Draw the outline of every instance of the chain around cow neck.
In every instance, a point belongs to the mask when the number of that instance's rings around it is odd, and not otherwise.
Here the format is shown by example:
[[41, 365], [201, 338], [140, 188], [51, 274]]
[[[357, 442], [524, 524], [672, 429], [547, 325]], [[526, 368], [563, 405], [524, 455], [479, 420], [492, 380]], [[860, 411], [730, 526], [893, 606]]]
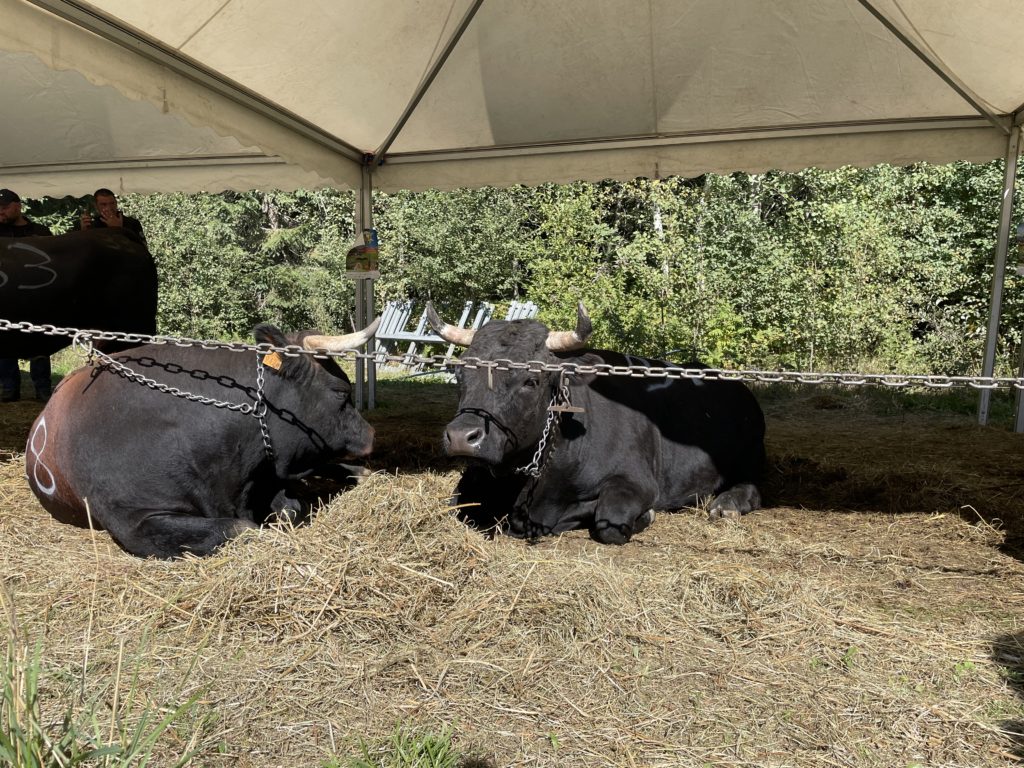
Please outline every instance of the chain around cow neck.
[[90, 340], [76, 337], [74, 341], [75, 347], [80, 349], [84, 347], [87, 364], [92, 365], [95, 359], [119, 376], [157, 391], [204, 405], [209, 405], [254, 416], [258, 421], [267, 458], [273, 463], [277, 457], [271, 441], [267, 419], [268, 407], [265, 397], [264, 387], [263, 354], [257, 354], [256, 396], [254, 404], [237, 404], [205, 397], [157, 381], [141, 374], [95, 348]]
[[276, 461], [276, 454], [271, 441], [267, 419], [268, 406], [265, 398], [264, 385], [264, 358], [257, 354], [257, 390], [253, 412], [258, 421], [266, 455], [272, 464]]
[[562, 413], [572, 409], [568, 385], [563, 374], [560, 378], [560, 384], [555, 389], [548, 407], [548, 414], [545, 425], [536, 450], [530, 463], [513, 471], [517, 474], [521, 474], [536, 478], [540, 476], [543, 470], [543, 464], [549, 439], [554, 425]]

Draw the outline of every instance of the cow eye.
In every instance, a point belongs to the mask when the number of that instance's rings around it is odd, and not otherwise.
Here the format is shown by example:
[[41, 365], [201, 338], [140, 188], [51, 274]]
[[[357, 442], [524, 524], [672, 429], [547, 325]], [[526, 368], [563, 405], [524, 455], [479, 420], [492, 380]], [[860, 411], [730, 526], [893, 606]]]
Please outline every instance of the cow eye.
[[530, 388], [530, 389], [538, 387], [540, 383], [538, 379], [533, 378], [529, 378], [524, 381], [523, 386], [525, 388]]

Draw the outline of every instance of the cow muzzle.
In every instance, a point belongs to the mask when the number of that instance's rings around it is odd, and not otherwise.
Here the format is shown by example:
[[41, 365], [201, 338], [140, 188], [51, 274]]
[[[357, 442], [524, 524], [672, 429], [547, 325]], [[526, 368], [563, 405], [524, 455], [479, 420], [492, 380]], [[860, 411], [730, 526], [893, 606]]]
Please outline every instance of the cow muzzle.
[[444, 434], [444, 447], [447, 454], [451, 456], [477, 456], [480, 451], [481, 445], [486, 435], [486, 431], [483, 426], [464, 427], [448, 425]]
[[375, 436], [375, 431], [373, 427], [367, 424], [361, 440], [351, 442], [345, 454], [345, 458], [360, 459], [368, 457], [372, 453]]
[[467, 457], [478, 460], [490, 465], [498, 465], [504, 460], [510, 447], [517, 444], [512, 430], [487, 410], [466, 407], [445, 427], [442, 440], [446, 455]]

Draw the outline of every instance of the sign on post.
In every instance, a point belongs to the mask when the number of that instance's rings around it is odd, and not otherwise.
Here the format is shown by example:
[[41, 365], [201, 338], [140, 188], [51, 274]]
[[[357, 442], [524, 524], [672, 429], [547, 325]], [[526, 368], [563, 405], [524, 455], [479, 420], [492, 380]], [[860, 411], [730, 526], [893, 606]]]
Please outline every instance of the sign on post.
[[378, 242], [376, 229], [364, 229], [357, 239], [357, 243], [348, 252], [346, 258], [346, 269], [345, 276], [351, 279], [376, 279], [380, 277], [378, 265]]

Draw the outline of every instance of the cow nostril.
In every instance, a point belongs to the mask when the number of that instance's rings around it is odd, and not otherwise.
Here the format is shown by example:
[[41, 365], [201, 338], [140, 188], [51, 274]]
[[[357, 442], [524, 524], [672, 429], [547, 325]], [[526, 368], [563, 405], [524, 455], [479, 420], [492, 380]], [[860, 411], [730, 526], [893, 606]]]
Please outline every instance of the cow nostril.
[[466, 429], [447, 429], [445, 433], [445, 442], [450, 453], [466, 453], [471, 452], [478, 448], [484, 437], [485, 432], [481, 427]]

